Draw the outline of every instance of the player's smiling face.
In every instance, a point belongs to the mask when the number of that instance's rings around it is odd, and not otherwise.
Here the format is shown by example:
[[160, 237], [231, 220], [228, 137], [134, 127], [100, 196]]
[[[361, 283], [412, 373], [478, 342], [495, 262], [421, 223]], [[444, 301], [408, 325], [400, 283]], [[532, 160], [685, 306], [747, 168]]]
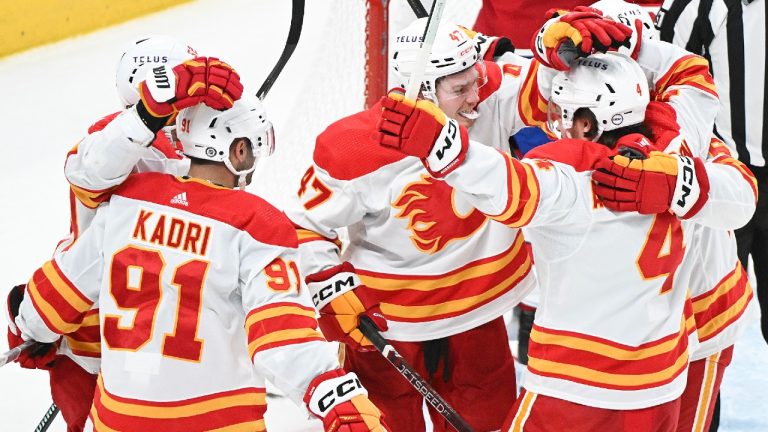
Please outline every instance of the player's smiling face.
[[475, 67], [470, 67], [469, 69], [441, 78], [436, 86], [436, 94], [440, 108], [444, 111], [447, 116], [458, 121], [462, 125], [468, 128], [471, 127], [478, 115], [476, 108], [479, 102], [479, 91], [478, 82], [479, 74]]

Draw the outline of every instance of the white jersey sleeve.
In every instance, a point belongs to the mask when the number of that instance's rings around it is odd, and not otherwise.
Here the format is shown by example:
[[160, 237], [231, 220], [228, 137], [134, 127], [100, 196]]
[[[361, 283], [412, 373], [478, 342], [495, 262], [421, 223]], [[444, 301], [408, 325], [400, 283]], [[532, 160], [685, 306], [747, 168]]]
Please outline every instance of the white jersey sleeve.
[[651, 100], [668, 103], [675, 110], [681, 133], [685, 138], [693, 154], [706, 153], [713, 124], [719, 108], [718, 94], [706, 60], [702, 57], [692, 54], [677, 46], [664, 42], [644, 39], [637, 61], [647, 76], [651, 90]]

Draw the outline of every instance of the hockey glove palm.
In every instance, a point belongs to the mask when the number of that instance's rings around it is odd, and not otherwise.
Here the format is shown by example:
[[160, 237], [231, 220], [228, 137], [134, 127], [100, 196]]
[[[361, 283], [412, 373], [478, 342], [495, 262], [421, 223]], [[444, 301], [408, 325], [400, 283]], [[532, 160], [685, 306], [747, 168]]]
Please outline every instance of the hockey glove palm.
[[[33, 369], [50, 369], [53, 365], [56, 355], [57, 347], [57, 343], [38, 343], [22, 352], [16, 361], [22, 368]], [[20, 306], [25, 294], [25, 285], [16, 285], [8, 294], [6, 306], [7, 320], [9, 324], [7, 337], [9, 348], [13, 349], [24, 342], [20, 331], [15, 324], [15, 319], [18, 315]]]
[[613, 21], [605, 17], [596, 9], [583, 7], [579, 7], [570, 12], [550, 10], [548, 16], [556, 15], [545, 23], [539, 31], [534, 34], [532, 44], [532, 50], [537, 60], [547, 66], [562, 71], [569, 71], [571, 62], [577, 58], [588, 56], [596, 52], [603, 52], [623, 46], [628, 46], [633, 31], [624, 24]]
[[323, 334], [328, 340], [341, 342], [360, 351], [369, 351], [375, 349], [371, 343], [358, 328], [360, 316], [364, 314], [370, 317], [381, 331], [386, 331], [388, 327], [386, 322], [377, 303], [369, 297], [363, 288], [353, 266], [346, 262], [306, 277], [306, 282], [314, 304], [320, 315], [318, 323]]
[[325, 432], [332, 432], [385, 432], [389, 430], [383, 422], [383, 415], [373, 403], [367, 398], [367, 393], [354, 373], [346, 373], [342, 370], [338, 369], [321, 374], [313, 379], [304, 397], [305, 402], [310, 412], [322, 419]]
[[654, 150], [649, 141], [640, 134], [631, 134], [620, 139], [617, 143], [618, 155], [598, 162], [592, 176], [595, 194], [599, 197], [607, 208], [619, 211], [636, 211], [642, 214], [653, 214], [671, 211], [679, 217], [686, 218], [693, 216], [705, 203], [708, 195], [709, 185], [706, 172], [701, 159], [669, 154]]
[[469, 141], [467, 129], [459, 125], [457, 121], [450, 118], [433, 102], [426, 100], [410, 101], [398, 92], [393, 91], [381, 101], [383, 110], [377, 126], [378, 131], [377, 138], [381, 146], [390, 148], [407, 155], [420, 158], [431, 175], [435, 177], [443, 177], [458, 167], [465, 158]]
[[214, 109], [223, 110], [232, 107], [233, 103], [241, 97], [243, 89], [239, 76], [231, 66], [213, 57], [198, 57], [187, 61], [171, 69], [165, 64], [152, 69], [146, 81], [142, 82], [139, 87], [141, 102], [148, 113], [155, 118], [166, 118], [185, 108], [195, 105], [202, 102]]

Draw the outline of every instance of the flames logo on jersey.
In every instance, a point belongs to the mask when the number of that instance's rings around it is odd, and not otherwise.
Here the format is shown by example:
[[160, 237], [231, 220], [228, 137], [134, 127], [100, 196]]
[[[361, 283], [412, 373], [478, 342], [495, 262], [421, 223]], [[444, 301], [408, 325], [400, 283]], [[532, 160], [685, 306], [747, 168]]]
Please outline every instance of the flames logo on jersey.
[[470, 207], [468, 213], [463, 213], [457, 209], [453, 189], [443, 182], [437, 181], [422, 173], [420, 181], [408, 184], [400, 195], [392, 204], [399, 212], [396, 217], [409, 219], [408, 228], [412, 233], [410, 237], [414, 245], [420, 250], [429, 254], [433, 254], [441, 250], [451, 241], [468, 237], [481, 228], [487, 219], [482, 213]]

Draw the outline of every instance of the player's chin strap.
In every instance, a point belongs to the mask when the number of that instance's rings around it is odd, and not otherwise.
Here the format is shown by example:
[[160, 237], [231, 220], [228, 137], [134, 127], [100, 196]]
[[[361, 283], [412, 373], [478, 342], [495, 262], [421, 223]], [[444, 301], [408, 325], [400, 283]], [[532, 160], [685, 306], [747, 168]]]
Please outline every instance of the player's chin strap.
[[258, 158], [255, 159], [251, 167], [247, 169], [238, 171], [234, 167], [230, 159], [225, 157], [224, 163], [231, 173], [238, 177], [237, 189], [244, 190], [247, 185], [246, 180], [247, 175], [251, 173], [256, 169]]

